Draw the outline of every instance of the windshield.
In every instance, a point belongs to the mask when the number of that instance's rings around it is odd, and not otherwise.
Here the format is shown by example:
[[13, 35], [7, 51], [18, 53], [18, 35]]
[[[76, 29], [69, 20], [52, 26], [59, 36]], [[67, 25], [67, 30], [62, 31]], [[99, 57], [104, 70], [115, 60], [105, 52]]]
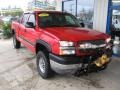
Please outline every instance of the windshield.
[[80, 27], [80, 25], [78, 21], [73, 15], [65, 13], [40, 13], [38, 16], [38, 23], [40, 27]]

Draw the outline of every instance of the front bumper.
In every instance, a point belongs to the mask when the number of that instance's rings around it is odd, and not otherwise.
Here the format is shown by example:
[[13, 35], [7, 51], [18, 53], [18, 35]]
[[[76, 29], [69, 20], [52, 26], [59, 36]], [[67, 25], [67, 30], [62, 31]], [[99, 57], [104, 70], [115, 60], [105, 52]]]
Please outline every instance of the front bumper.
[[74, 74], [80, 67], [81, 69], [82, 64], [81, 63], [79, 64], [71, 64], [67, 65], [58, 63], [52, 60], [50, 60], [50, 64], [52, 69], [53, 70], [58, 73], [60, 74], [64, 74], [69, 73]]
[[[50, 63], [51, 67], [55, 72], [63, 74], [68, 73], [74, 74], [78, 69], [83, 68], [83, 66], [86, 67], [88, 67], [88, 65], [92, 65], [95, 66], [94, 62], [98, 60], [98, 58], [99, 58], [104, 54], [100, 53], [102, 54], [98, 54], [87, 56], [74, 56], [76, 55], [68, 56], [59, 56], [52, 54], [48, 55], [50, 56]], [[104, 63], [104, 65], [108, 64], [110, 62], [111, 58], [111, 52], [106, 52], [108, 53], [105, 52], [108, 58], [109, 58], [109, 62]]]
[[50, 64], [52, 69], [56, 72], [61, 74], [70, 73], [72, 74], [76, 72], [78, 68], [80, 68], [82, 66], [82, 62], [83, 62], [82, 58], [81, 58], [77, 56], [57, 56], [53, 54], [48, 55], [50, 56]]

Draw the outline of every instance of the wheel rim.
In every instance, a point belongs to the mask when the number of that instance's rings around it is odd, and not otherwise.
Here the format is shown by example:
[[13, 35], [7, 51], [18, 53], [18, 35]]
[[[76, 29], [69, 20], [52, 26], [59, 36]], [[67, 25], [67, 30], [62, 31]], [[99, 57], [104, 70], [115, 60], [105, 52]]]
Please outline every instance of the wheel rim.
[[45, 62], [42, 56], [39, 61], [39, 67], [42, 73], [45, 73]]

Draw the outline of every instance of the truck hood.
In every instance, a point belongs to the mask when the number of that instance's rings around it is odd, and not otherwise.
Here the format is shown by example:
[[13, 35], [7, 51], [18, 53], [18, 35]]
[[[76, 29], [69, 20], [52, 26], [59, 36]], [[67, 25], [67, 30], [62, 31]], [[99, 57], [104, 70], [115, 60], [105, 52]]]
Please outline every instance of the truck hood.
[[102, 33], [95, 30], [88, 29], [75, 27], [56, 27], [52, 28], [44, 28], [45, 30], [46, 31], [51, 34], [58, 38], [58, 39], [68, 41], [73, 41], [88, 40], [92, 40], [105, 39], [109, 37], [107, 34]]

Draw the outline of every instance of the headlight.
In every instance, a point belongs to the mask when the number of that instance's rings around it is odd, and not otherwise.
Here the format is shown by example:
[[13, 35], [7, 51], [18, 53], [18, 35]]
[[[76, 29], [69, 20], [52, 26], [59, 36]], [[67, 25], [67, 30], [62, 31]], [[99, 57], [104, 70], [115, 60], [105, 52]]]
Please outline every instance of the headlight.
[[65, 41], [60, 41], [59, 44], [60, 42], [60, 46], [73, 46], [75, 44], [73, 42]]
[[111, 38], [107, 38], [106, 41], [108, 44], [111, 40]]
[[60, 41], [59, 44], [60, 44], [60, 48], [58, 49], [60, 49], [60, 53], [58, 54], [63, 55], [71, 55], [75, 54], [75, 50], [74, 43], [73, 42], [65, 41]]

